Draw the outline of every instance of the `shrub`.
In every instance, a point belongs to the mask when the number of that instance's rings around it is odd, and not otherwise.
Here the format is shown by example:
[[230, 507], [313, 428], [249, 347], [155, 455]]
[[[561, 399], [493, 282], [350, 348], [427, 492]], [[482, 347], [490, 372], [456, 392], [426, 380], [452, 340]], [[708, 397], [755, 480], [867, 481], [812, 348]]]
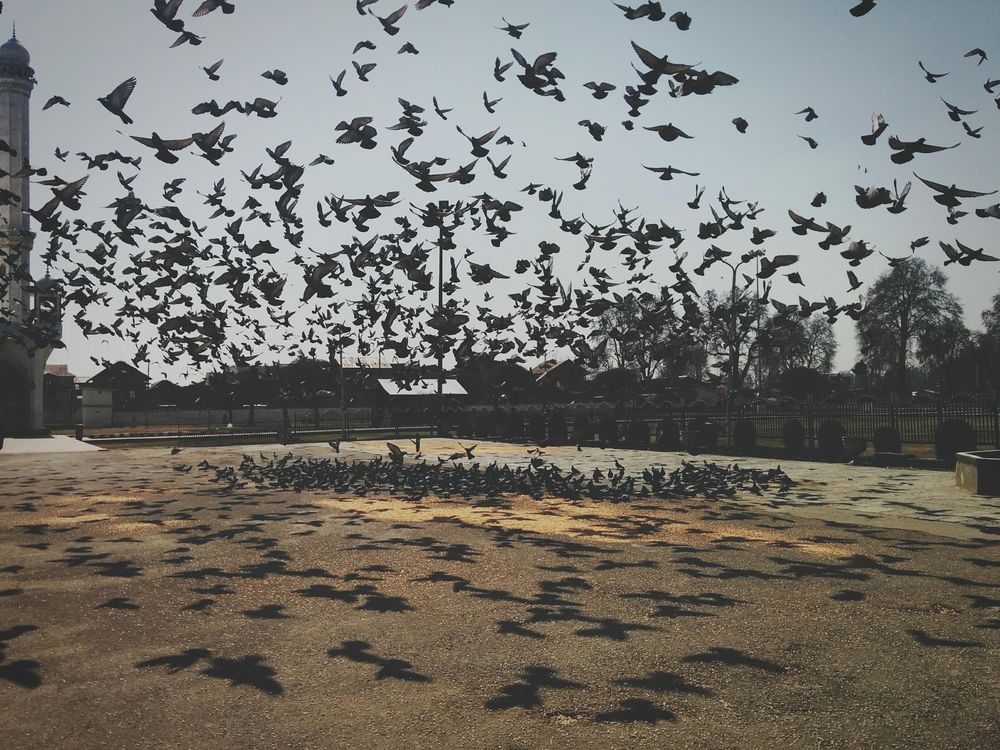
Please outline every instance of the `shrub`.
[[573, 439], [577, 444], [589, 442], [593, 439], [595, 430], [592, 422], [588, 415], [578, 415], [575, 419], [573, 425]]
[[717, 447], [719, 430], [717, 425], [707, 420], [701, 419], [689, 421], [687, 439], [687, 446], [689, 450], [705, 449], [712, 450]]
[[514, 440], [519, 440], [523, 438], [525, 430], [524, 415], [519, 410], [510, 410], [506, 416], [506, 420], [507, 438]]
[[560, 414], [556, 412], [552, 412], [547, 421], [547, 435], [548, 443], [553, 444], [565, 444], [568, 440], [568, 432], [567, 423], [564, 417]]
[[454, 423], [455, 414], [446, 411], [441, 414], [437, 427], [437, 433], [439, 437], [449, 437]]
[[619, 431], [617, 421], [613, 414], [607, 414], [601, 418], [598, 427], [599, 441], [604, 444], [616, 445], [619, 441]]
[[539, 444], [544, 443], [546, 439], [546, 419], [544, 414], [540, 412], [531, 412], [528, 417], [527, 422], [527, 427], [528, 435], [533, 443]]
[[733, 447], [739, 452], [748, 452], [752, 451], [756, 443], [756, 430], [754, 424], [749, 420], [745, 419], [741, 419], [736, 421], [733, 427]]
[[842, 455], [844, 451], [843, 440], [845, 434], [845, 430], [842, 424], [835, 420], [828, 420], [820, 424], [817, 433], [817, 438], [819, 450], [825, 455], [830, 456], [838, 456]]
[[463, 411], [458, 411], [455, 416], [455, 430], [458, 437], [468, 438], [472, 436], [472, 419], [470, 413]]
[[681, 441], [680, 428], [676, 421], [669, 419], [663, 419], [658, 424], [656, 430], [656, 445], [662, 449], [669, 450], [679, 450], [681, 446]]
[[803, 449], [806, 435], [805, 429], [800, 421], [796, 419], [790, 419], [783, 424], [782, 435], [783, 444], [786, 450], [793, 452], [799, 452]]
[[477, 437], [483, 438], [487, 438], [496, 434], [496, 422], [493, 413], [485, 411], [477, 416], [475, 424], [475, 432]]
[[897, 453], [901, 452], [901, 441], [899, 433], [895, 427], [888, 426], [884, 426], [876, 429], [873, 436], [874, 449], [876, 453]]
[[649, 444], [650, 433], [648, 423], [644, 420], [640, 419], [638, 420], [629, 420], [627, 427], [627, 441], [629, 445], [644, 447], [648, 448]]
[[977, 438], [974, 428], [967, 421], [956, 419], [950, 419], [941, 423], [938, 427], [935, 434], [935, 445], [936, 455], [939, 460], [953, 460], [955, 453], [977, 450]]
[[503, 439], [509, 437], [509, 418], [507, 413], [502, 410], [498, 409], [493, 412], [496, 436], [500, 439]]

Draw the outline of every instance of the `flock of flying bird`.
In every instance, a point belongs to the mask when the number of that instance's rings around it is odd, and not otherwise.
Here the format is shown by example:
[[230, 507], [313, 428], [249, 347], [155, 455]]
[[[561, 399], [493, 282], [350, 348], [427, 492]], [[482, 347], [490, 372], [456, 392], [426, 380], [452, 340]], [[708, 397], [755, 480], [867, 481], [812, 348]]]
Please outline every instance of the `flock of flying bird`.
[[[291, 160], [289, 139], [267, 150], [262, 163], [238, 172], [250, 191], [242, 206], [227, 199], [227, 177], [221, 177], [200, 195], [211, 214], [201, 225], [177, 201], [190, 196], [183, 175], [164, 183], [160, 197], [139, 196], [132, 185], [146, 157], [172, 166], [194, 152], [216, 168], [233, 160], [236, 136], [220, 118], [231, 112], [264, 119], [279, 117], [280, 100], [263, 97], [195, 103], [192, 113], [214, 119], [203, 131], [166, 139], [157, 132], [129, 137], [145, 151], [79, 154], [89, 173], [69, 181], [26, 164], [10, 177], [37, 178], [52, 194], [40, 207], [28, 211], [47, 242], [42, 257], [48, 269], [58, 265], [76, 323], [86, 335], [127, 337], [135, 344], [137, 367], [157, 351], [166, 365], [185, 361], [198, 367], [247, 366], [264, 356], [329, 353], [353, 346], [363, 356], [378, 347], [405, 363], [452, 353], [458, 360], [477, 351], [518, 362], [566, 348], [583, 361], [594, 363], [603, 355], [592, 335], [600, 316], [630, 295], [642, 305], [677, 302], [680, 330], [694, 334], [705, 326], [705, 313], [679, 247], [692, 239], [663, 219], [648, 219], [621, 205], [603, 225], [563, 213], [563, 188], [532, 182], [520, 193], [538, 201], [566, 240], [583, 246], [575, 287], [557, 278], [552, 258], [562, 251], [558, 244], [542, 241], [535, 256], [518, 258], [511, 270], [473, 261], [471, 251], [458, 252], [458, 230], [479, 233], [498, 249], [515, 234], [510, 227], [523, 204], [483, 191], [460, 200], [403, 204], [401, 188], [367, 196], [325, 195], [310, 214], [322, 229], [340, 226], [343, 243], [338, 251], [314, 251], [305, 245], [306, 214], [299, 204], [307, 176], [335, 162], [325, 153], [304, 164]], [[387, 148], [401, 178], [428, 195], [449, 184], [467, 185], [484, 175], [483, 159], [497, 182], [504, 181], [515, 140], [498, 126], [484, 133], [468, 132], [434, 96], [431, 109], [399, 97], [399, 121], [383, 125], [364, 113], [335, 125], [337, 145], [372, 150], [397, 132], [404, 137]], [[500, 84], [510, 75], [528, 92], [563, 103], [576, 86], [599, 101], [622, 89], [626, 115], [620, 127], [633, 131], [653, 96], [705, 96], [740, 83], [733, 74], [675, 60], [631, 42], [635, 79], [624, 84], [601, 81], [571, 83], [556, 65], [557, 52], [526, 55], [512, 47], [509, 59], [495, 59], [491, 75]], [[756, 274], [743, 276], [740, 315], [748, 320], [756, 315], [749, 290], [760, 283], [779, 320], [795, 321], [821, 310], [832, 323], [841, 314], [857, 319], [865, 312], [862, 301], [842, 305], [832, 298], [788, 304], [769, 299], [772, 277], [799, 262], [796, 254], [767, 255], [762, 246], [780, 231], [756, 224], [763, 209], [753, 201], [731, 199], [723, 187], [698, 226], [697, 240], [708, 245], [692, 273], [700, 276], [717, 263], [758, 262]], [[870, 243], [851, 237], [851, 228], [788, 210], [792, 234], [817, 236], [821, 250], [836, 248], [852, 269], [877, 251]], [[92, 170], [107, 171], [114, 163], [122, 193], [110, 205], [111, 214], [100, 220], [80, 219], [85, 186]], [[432, 126], [453, 127], [469, 144], [466, 159], [420, 154], [420, 137]], [[952, 226], [968, 215], [962, 201], [994, 194], [916, 177], [945, 209]], [[912, 185], [856, 186], [858, 207], [902, 213]], [[183, 0], [154, 0], [151, 12], [160, 25], [179, 35], [173, 46], [203, 43], [179, 15]], [[633, 7], [612, 2], [629, 22], [671, 22], [681, 33], [694, 23], [686, 12], [667, 13], [657, 1]], [[513, 275], [528, 279], [504, 306], [493, 307], [489, 288], [478, 306], [462, 295], [465, 280], [484, 287]], [[379, 0], [356, 0], [357, 13], [392, 38], [405, 27], [408, 4], [380, 16]], [[958, 146], [888, 136], [891, 162], [898, 165]], [[130, 126], [129, 102], [140, 83], [131, 76], [97, 101], [124, 126]], [[998, 259], [957, 241], [940, 243], [949, 264]], [[967, 121], [978, 112], [953, 105], [942, 97], [946, 112], [968, 138], [980, 138], [982, 129]], [[596, 163], [593, 156], [577, 153], [559, 158], [580, 170], [573, 189], [585, 190]], [[655, 277], [649, 266], [664, 247], [674, 252], [673, 284]], [[669, 144], [694, 137], [673, 123], [639, 125]], [[289, 256], [302, 275], [302, 296], [289, 296], [281, 263]], [[192, 16], [236, 13], [237, 2], [204, 0]], [[890, 126], [882, 115], [873, 115], [871, 131], [860, 139], [875, 148]], [[433, 304], [438, 248], [448, 253], [440, 304]], [[673, 166], [643, 166], [665, 181], [699, 175]], [[610, 253], [628, 274], [617, 280], [594, 259], [597, 252]], [[515, 39], [530, 38], [530, 24], [503, 20], [497, 29]], [[750, 244], [748, 252], [736, 256], [714, 244], [724, 235]], [[578, 124], [599, 144], [611, 126], [585, 119]], [[378, 64], [354, 59], [354, 80], [363, 86]], [[330, 79], [335, 97], [348, 96], [347, 68]], [[975, 208], [977, 219], [1000, 220], [1000, 204]], [[213, 84], [223, 78], [223, 59], [201, 69]], [[289, 83], [286, 72], [271, 68], [261, 76], [278, 87]], [[417, 0], [414, 10], [453, 6], [458, 0]], [[483, 93], [483, 106], [492, 116], [504, 100]], [[699, 212], [705, 188], [697, 185], [688, 209]], [[808, 125], [821, 116], [811, 106], [797, 112]], [[849, 9], [858, 18], [876, 7], [872, 0]], [[752, 125], [739, 115], [731, 123], [743, 135]], [[16, 205], [20, 198], [13, 191], [0, 191], [0, 200]], [[377, 49], [365, 39], [355, 46], [353, 55]], [[853, 270], [847, 270], [851, 293], [862, 285]], [[413, 42], [404, 43], [397, 54], [420, 54]], [[56, 94], [42, 108], [71, 105]], [[933, 85], [948, 73], [932, 73], [918, 64]], [[966, 55], [985, 63], [987, 53], [975, 48]], [[346, 287], [360, 287], [357, 300], [346, 300]], [[827, 197], [819, 192], [810, 205], [821, 209]], [[56, 149], [55, 158], [67, 164], [68, 151]], [[814, 149], [821, 145], [813, 136], [800, 136]], [[804, 286], [798, 271], [782, 275]], [[984, 88], [992, 95], [1000, 81], [989, 80]], [[913, 241], [911, 251], [929, 243], [926, 237]], [[400, 379], [408, 379], [408, 367], [400, 364]], [[661, 295], [639, 290], [659, 285]], [[13, 148], [0, 142], [13, 161]]]

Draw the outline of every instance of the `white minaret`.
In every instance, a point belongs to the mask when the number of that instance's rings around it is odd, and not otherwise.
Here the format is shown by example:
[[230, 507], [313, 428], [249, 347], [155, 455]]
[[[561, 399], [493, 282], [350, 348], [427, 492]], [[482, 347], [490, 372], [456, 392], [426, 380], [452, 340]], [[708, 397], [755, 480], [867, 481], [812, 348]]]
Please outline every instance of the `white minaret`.
[[45, 364], [53, 348], [61, 345], [61, 313], [57, 285], [47, 279], [35, 284], [30, 272], [31, 252], [34, 236], [30, 229], [27, 211], [30, 207], [29, 154], [30, 97], [35, 81], [29, 53], [14, 36], [0, 47], [0, 429], [7, 434], [42, 433], [44, 426], [43, 399], [43, 376]]

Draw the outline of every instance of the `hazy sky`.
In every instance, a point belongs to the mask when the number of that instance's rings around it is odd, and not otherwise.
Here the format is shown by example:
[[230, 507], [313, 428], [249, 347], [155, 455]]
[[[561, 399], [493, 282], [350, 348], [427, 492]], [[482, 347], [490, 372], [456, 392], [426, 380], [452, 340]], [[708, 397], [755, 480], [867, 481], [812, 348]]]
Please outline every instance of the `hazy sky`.
[[[561, 244], [556, 270], [569, 281], [582, 255], [583, 239], [563, 234], [521, 188], [533, 181], [565, 190], [563, 215], [607, 224], [619, 202], [684, 230], [689, 271], [709, 245], [695, 236], [722, 186], [732, 198], [758, 201], [764, 210], [755, 225], [779, 232], [765, 246], [770, 254], [798, 253], [806, 291], [778, 276], [772, 296], [794, 302], [800, 292], [810, 300], [829, 295], [848, 303], [846, 260], [816, 247], [820, 235], [793, 236], [787, 210], [853, 228], [851, 238], [867, 240], [891, 257], [909, 253], [909, 241], [926, 234], [933, 242], [917, 252], [935, 264], [945, 260], [936, 240], [955, 241], [1000, 253], [1000, 220], [976, 218], [971, 209], [997, 202], [997, 196], [966, 202], [970, 215], [954, 226], [913, 175], [983, 191], [1000, 187], [1000, 110], [982, 84], [1000, 74], [1000, 48], [990, 48], [1000, 27], [1000, 3], [990, 0], [883, 0], [861, 20], [849, 16], [852, 0], [691, 0], [683, 5], [694, 21], [686, 33], [666, 21], [626, 20], [609, 0], [455, 0], [453, 7], [408, 8], [397, 36], [389, 37], [374, 18], [359, 16], [352, 0], [237, 0], [235, 14], [190, 18], [198, 0], [185, 1], [179, 15], [205, 42], [168, 49], [176, 37], [150, 14], [151, 0], [5, 0], [1, 22], [17, 21], [18, 38], [30, 52], [38, 83], [32, 98], [32, 163], [71, 181], [86, 174], [86, 164], [73, 155], [64, 164], [53, 157], [55, 147], [91, 154], [116, 149], [144, 157], [135, 190], [150, 206], [161, 206], [161, 183], [179, 176], [188, 178], [176, 205], [193, 217], [208, 217], [200, 195], [225, 176], [228, 204], [238, 209], [249, 191], [239, 172], [271, 164], [263, 149], [291, 139], [290, 159], [302, 164], [325, 152], [337, 163], [308, 169], [298, 211], [306, 221], [305, 247], [333, 251], [357, 233], [350, 224], [321, 229], [315, 222], [315, 202], [327, 193], [355, 197], [398, 189], [405, 203], [490, 193], [526, 206], [512, 227], [517, 234], [496, 250], [483, 236], [467, 238], [475, 258], [509, 274], [517, 258], [533, 256], [541, 239]], [[424, 106], [429, 126], [411, 150], [411, 157], [449, 156], [451, 166], [470, 162], [468, 144], [454, 126], [479, 135], [499, 126], [516, 144], [490, 151], [497, 161], [511, 154], [507, 180], [497, 180], [483, 159], [472, 185], [450, 185], [428, 196], [390, 158], [389, 149], [406, 135], [383, 130], [399, 118], [398, 96]], [[214, 128], [215, 118], [190, 114], [199, 101], [255, 98], [280, 99], [277, 118], [264, 120], [231, 113], [224, 118], [238, 148], [215, 169], [191, 150], [174, 166], [163, 165], [127, 135], [180, 137]], [[740, 83], [705, 96], [669, 97], [665, 80], [629, 133], [623, 87], [637, 82], [631, 40], [669, 59], [735, 74]], [[492, 78], [494, 57], [509, 61], [512, 46], [531, 59], [544, 52], [557, 51], [567, 102], [538, 97], [515, 80], [516, 64], [502, 85]], [[962, 299], [969, 327], [980, 327], [980, 314], [1000, 285], [997, 263], [947, 267], [950, 288]], [[132, 358], [134, 344], [83, 338], [68, 319], [64, 350], [51, 356], [82, 376], [97, 370], [89, 357]], [[893, 179], [915, 183], [904, 214], [857, 208], [854, 186], [892, 186]], [[107, 204], [122, 193], [113, 168], [92, 173], [80, 218], [108, 218]], [[362, 115], [375, 117], [379, 146], [371, 152], [335, 143], [337, 122]], [[891, 135], [960, 148], [892, 165], [886, 139]], [[140, 81], [127, 108], [135, 124], [126, 128], [96, 101], [131, 75]], [[553, 158], [578, 152], [595, 158], [593, 176], [585, 191], [572, 190], [578, 169]], [[850, 367], [856, 356], [853, 322], [845, 318], [836, 324], [840, 350], [837, 367]], [[976, 141], [949, 119], [941, 98], [979, 113], [966, 119], [984, 136]], [[285, 248], [275, 265], [288, 272], [291, 307], [301, 290], [301, 272], [288, 262], [294, 249]], [[891, 125], [876, 147], [862, 145], [873, 111], [882, 113]], [[673, 252], [665, 246], [656, 253], [654, 282], [672, 283]], [[670, 122], [695, 137], [668, 143], [641, 128]], [[748, 231], [726, 233], [716, 244], [737, 254], [751, 247]], [[701, 174], [663, 182], [641, 165], [676, 167]], [[591, 80], [613, 82], [619, 90], [596, 102], [581, 84]], [[878, 254], [854, 270], [868, 282], [888, 267]], [[530, 25], [519, 41], [498, 30], [501, 18]], [[613, 252], [594, 255], [618, 280], [627, 277]], [[350, 60], [378, 63], [367, 84], [358, 81]], [[328, 78], [346, 67], [347, 97], [335, 97]], [[503, 311], [503, 293], [520, 289], [522, 277], [498, 286], [493, 309]], [[599, 144], [577, 122], [592, 119], [608, 128]], [[200, 68], [222, 58], [221, 81], [212, 83]], [[977, 46], [998, 59], [980, 65], [963, 54]], [[270, 235], [258, 224], [247, 241], [268, 237], [281, 247], [280, 224]], [[697, 184], [707, 187], [700, 211], [687, 209]], [[924, 79], [918, 59], [931, 71], [951, 73], [933, 86]], [[290, 81], [281, 87], [259, 75], [278, 67]], [[431, 96], [453, 111], [445, 123], [432, 112]], [[41, 111], [44, 101], [57, 93], [73, 104]], [[371, 8], [386, 16], [403, 0], [381, 0]], [[483, 92], [503, 100], [491, 116], [482, 105]], [[749, 133], [739, 135], [730, 121], [738, 115], [750, 121]], [[702, 289], [723, 287], [723, 276], [709, 271]], [[808, 105], [821, 116], [810, 124], [794, 113]], [[808, 204], [821, 189], [830, 200], [821, 210]], [[378, 47], [351, 55], [355, 43], [365, 38]], [[32, 190], [36, 208], [50, 193], [40, 185]], [[420, 55], [395, 54], [406, 41], [415, 44]], [[43, 273], [37, 258], [46, 238], [36, 240], [35, 275]], [[812, 151], [797, 135], [813, 136], [820, 146]], [[166, 373], [182, 379], [194, 374], [175, 367]], [[215, 221], [208, 234], [222, 234], [225, 224]], [[682, 6], [666, 2], [668, 14]]]

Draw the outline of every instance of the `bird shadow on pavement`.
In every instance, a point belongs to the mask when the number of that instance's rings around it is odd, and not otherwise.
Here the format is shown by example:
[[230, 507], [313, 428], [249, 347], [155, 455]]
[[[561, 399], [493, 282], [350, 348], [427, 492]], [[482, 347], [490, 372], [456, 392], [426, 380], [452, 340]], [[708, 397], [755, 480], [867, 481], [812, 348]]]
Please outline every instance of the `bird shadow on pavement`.
[[411, 662], [400, 659], [381, 657], [372, 652], [372, 646], [368, 642], [355, 640], [341, 642], [341, 646], [330, 648], [326, 654], [332, 659], [346, 659], [353, 662], [374, 665], [379, 667], [374, 676], [374, 680], [389, 679], [394, 679], [412, 682], [428, 683], [432, 681], [431, 677], [415, 671]]
[[40, 665], [36, 660], [24, 659], [8, 662], [6, 660], [6, 653], [10, 641], [20, 636], [38, 629], [36, 625], [17, 625], [0, 632], [0, 681], [10, 682], [20, 687], [31, 689], [39, 687], [42, 682], [39, 672]]
[[229, 680], [230, 687], [247, 686], [276, 697], [284, 694], [282, 684], [277, 680], [275, 669], [266, 664], [263, 656], [256, 654], [235, 658], [216, 656], [208, 649], [192, 648], [176, 654], [170, 654], [138, 662], [135, 667], [142, 668], [166, 667], [169, 674], [176, 674], [205, 661], [205, 666], [200, 670], [200, 674], [213, 678]]

